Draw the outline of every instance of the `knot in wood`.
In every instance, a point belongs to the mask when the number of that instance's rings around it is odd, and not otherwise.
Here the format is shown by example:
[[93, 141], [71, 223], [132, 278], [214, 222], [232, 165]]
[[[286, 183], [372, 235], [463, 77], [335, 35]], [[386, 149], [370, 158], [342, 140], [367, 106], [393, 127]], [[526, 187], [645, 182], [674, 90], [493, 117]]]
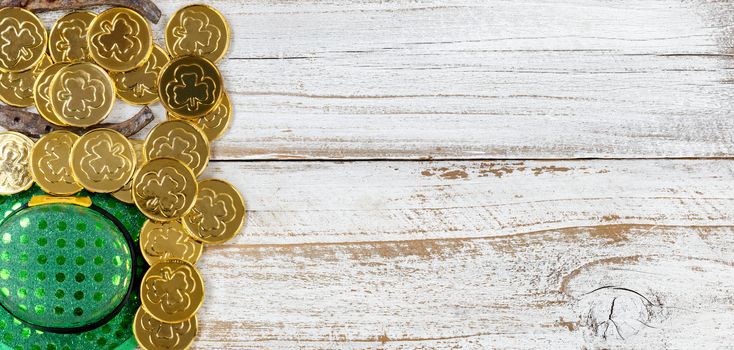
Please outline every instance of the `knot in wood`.
[[648, 296], [629, 288], [612, 286], [603, 286], [583, 295], [578, 300], [577, 309], [580, 313], [578, 323], [583, 331], [586, 339], [593, 343], [600, 341], [607, 343], [612, 342], [624, 342], [634, 337], [658, 331], [657, 327], [666, 317], [666, 313], [660, 300], [656, 297]]

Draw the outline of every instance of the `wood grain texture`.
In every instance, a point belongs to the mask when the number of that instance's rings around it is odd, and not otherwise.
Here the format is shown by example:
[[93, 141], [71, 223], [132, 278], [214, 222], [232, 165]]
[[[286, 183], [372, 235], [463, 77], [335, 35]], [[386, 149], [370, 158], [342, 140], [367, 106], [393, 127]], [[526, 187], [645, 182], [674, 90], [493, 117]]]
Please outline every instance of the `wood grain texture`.
[[[232, 130], [214, 146], [215, 159], [278, 159], [282, 158], [357, 159], [443, 159], [621, 157], [708, 157], [732, 155], [733, 107], [731, 55], [734, 8], [728, 2], [699, 0], [549, 1], [300, 1], [218, 0], [210, 3], [226, 12], [234, 33], [231, 51], [220, 65], [234, 100], [236, 117]], [[177, 0], [160, 1], [165, 20], [182, 3]]]
[[[691, 0], [355, 1], [218, 0], [210, 3], [225, 13], [233, 28], [232, 48], [220, 65], [236, 109], [231, 131], [213, 145], [213, 159], [205, 176], [227, 179], [241, 189], [250, 207], [246, 230], [230, 244], [209, 247], [198, 265], [206, 278], [208, 296], [200, 314], [201, 334], [195, 349], [363, 349], [608, 348], [673, 349], [730, 347], [734, 316], [734, 186], [732, 91], [733, 6], [725, 1]], [[164, 23], [183, 1], [159, 1], [164, 16], [155, 29], [159, 45]], [[112, 121], [137, 110], [118, 103]], [[625, 158], [618, 160], [561, 160], [571, 158]], [[43, 14], [49, 25], [58, 14]], [[158, 104], [153, 109], [161, 120], [164, 114]]]
[[[548, 1], [544, 0], [506, 1], [296, 1], [218, 0], [208, 3], [224, 11], [234, 34], [229, 52], [219, 64], [233, 101], [235, 114], [231, 130], [214, 146], [213, 159], [511, 159], [695, 157], [730, 157], [734, 152], [732, 145], [734, 95], [731, 88], [734, 9], [728, 2], [701, 0]], [[164, 16], [154, 28], [157, 43], [163, 45], [162, 31], [169, 17], [186, 2], [179, 0], [158, 1]], [[136, 112], [138, 108], [119, 102], [110, 118], [117, 121]], [[41, 14], [48, 27], [61, 12]], [[152, 107], [161, 121], [165, 114], [158, 103]]]
[[205, 176], [223, 177], [241, 188], [250, 208], [246, 231], [227, 245], [208, 247], [199, 265], [207, 283], [208, 296], [200, 316], [202, 332], [195, 349], [378, 349], [587, 348], [690, 348], [696, 345], [727, 346], [734, 321], [734, 247], [731, 211], [734, 207], [734, 190], [730, 184], [734, 162], [698, 160], [546, 162], [350, 162], [214, 162]]
[[595, 161], [456, 162], [270, 162], [260, 163], [216, 162], [210, 165], [211, 175], [229, 180], [244, 192], [249, 207], [248, 232], [237, 239], [239, 244], [283, 244], [332, 243], [502, 236], [570, 227], [614, 224], [727, 225], [734, 223], [732, 212], [734, 189], [730, 183], [734, 169], [734, 161], [601, 160]]

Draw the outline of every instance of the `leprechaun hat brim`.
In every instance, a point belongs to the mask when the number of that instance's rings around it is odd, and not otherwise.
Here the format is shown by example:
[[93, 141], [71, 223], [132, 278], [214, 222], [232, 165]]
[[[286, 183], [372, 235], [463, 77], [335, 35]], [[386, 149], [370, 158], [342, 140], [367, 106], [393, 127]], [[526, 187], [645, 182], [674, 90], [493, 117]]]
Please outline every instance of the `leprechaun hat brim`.
[[134, 206], [123, 203], [108, 195], [81, 193], [76, 197], [88, 197], [87, 205], [59, 202], [55, 199], [39, 205], [27, 205], [34, 196], [45, 195], [42, 190], [35, 187], [16, 195], [0, 197], [0, 307], [0, 349], [55, 349], [59, 350], [86, 349], [132, 349], [137, 346], [132, 331], [132, 322], [139, 305], [138, 284], [147, 266], [137, 253], [138, 235], [145, 218]]

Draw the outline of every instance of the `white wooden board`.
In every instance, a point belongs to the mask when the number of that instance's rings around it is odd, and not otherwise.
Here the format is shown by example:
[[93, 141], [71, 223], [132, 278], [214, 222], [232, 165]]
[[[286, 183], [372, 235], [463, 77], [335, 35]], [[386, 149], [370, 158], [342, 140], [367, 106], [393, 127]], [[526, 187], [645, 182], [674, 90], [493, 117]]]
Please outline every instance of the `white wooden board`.
[[[501, 1], [270, 1], [220, 0], [207, 2], [226, 13], [233, 31], [232, 46], [220, 65], [235, 106], [233, 129], [214, 146], [214, 159], [507, 159], [711, 157], [731, 157], [734, 125], [731, 62], [734, 8], [726, 2], [665, 0]], [[154, 30], [158, 44], [164, 44], [162, 33], [169, 16], [188, 2], [168, 0], [158, 2], [164, 15]], [[138, 109], [119, 102], [111, 120], [129, 116]], [[58, 12], [42, 15], [49, 28]], [[164, 112], [158, 104], [154, 109], [162, 120]]]
[[[734, 9], [729, 2], [664, 0], [480, 1], [278, 1], [217, 0], [209, 3], [225, 11], [234, 33], [231, 51], [220, 65], [234, 98], [236, 117], [232, 131], [214, 147], [216, 159], [320, 158], [325, 159], [445, 159], [609, 157], [710, 157], [731, 155], [734, 124], [731, 61]], [[166, 20], [184, 2], [167, 0], [159, 2]]]
[[[631, 0], [343, 1], [221, 0], [208, 2], [225, 13], [233, 28], [232, 50], [219, 64], [236, 107], [231, 131], [213, 145], [212, 161], [206, 175], [228, 179], [241, 189], [250, 207], [245, 231], [228, 245], [209, 247], [199, 265], [206, 278], [208, 296], [200, 316], [202, 333], [194, 349], [402, 349], [573, 348], [703, 349], [731, 347], [734, 322], [734, 196], [732, 60], [734, 5], [725, 1]], [[188, 2], [168, 0], [158, 2], [165, 16], [155, 28], [159, 45], [166, 18]], [[119, 103], [112, 119], [127, 117], [136, 109]], [[49, 26], [58, 14], [45, 14]], [[153, 106], [161, 120], [163, 109]]]
[[703, 344], [724, 347], [730, 344], [734, 315], [734, 245], [731, 213], [734, 209], [734, 189], [730, 186], [734, 161], [654, 161], [623, 160], [618, 161], [496, 162], [491, 166], [483, 162], [253, 162], [249, 163], [215, 162], [205, 175], [228, 179], [242, 189], [250, 208], [246, 230], [228, 245], [208, 247], [199, 265], [207, 281], [208, 297], [201, 315], [202, 334], [195, 349], [376, 349], [589, 348], [689, 348]]

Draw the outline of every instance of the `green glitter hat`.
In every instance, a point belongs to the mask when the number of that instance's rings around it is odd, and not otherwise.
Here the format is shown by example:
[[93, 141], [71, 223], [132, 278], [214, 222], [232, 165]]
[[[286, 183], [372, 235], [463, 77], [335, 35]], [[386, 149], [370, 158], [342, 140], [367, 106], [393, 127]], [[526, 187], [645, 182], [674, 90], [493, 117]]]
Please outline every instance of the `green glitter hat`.
[[38, 197], [46, 194], [36, 186], [29, 190], [12, 196], [0, 196], [0, 307], [0, 350], [35, 350], [132, 349], [137, 346], [132, 331], [132, 321], [140, 303], [138, 294], [139, 284], [147, 266], [137, 250], [139, 231], [146, 218], [132, 205], [125, 204], [109, 195], [101, 194], [80, 193], [71, 200], [57, 197]]

